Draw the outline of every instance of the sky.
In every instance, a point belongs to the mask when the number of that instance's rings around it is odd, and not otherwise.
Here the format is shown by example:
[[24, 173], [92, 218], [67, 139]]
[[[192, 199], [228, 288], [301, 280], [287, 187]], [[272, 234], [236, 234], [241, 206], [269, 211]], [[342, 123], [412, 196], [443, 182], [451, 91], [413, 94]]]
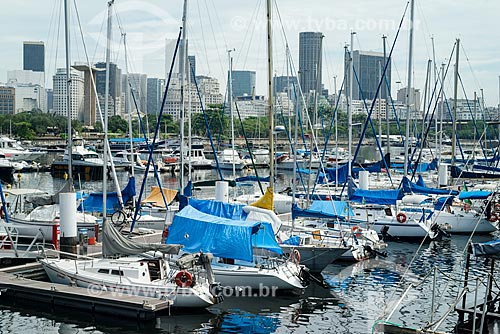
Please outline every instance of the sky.
[[[293, 62], [298, 70], [298, 40], [300, 31], [319, 31], [323, 33], [323, 84], [332, 92], [337, 76], [337, 89], [342, 81], [344, 47], [350, 42], [350, 31], [355, 31], [354, 50], [382, 52], [382, 35], [387, 35], [388, 51], [394, 44], [392, 71], [392, 92], [394, 97], [398, 87], [405, 87], [407, 82], [409, 9], [404, 18], [403, 27], [394, 45], [397, 29], [407, 5], [407, 0], [317, 0], [311, 1], [275, 0], [273, 15], [273, 51], [274, 75], [286, 75], [286, 44], [288, 43]], [[499, 102], [500, 48], [498, 14], [500, 10], [500, 0], [415, 0], [415, 12], [413, 66], [413, 86], [422, 89], [425, 84], [427, 61], [435, 57], [437, 65], [448, 63], [456, 38], [461, 38], [459, 70], [469, 100], [483, 89], [486, 106], [497, 106]], [[196, 56], [197, 73], [217, 77], [221, 84], [221, 91], [225, 89], [228, 64], [228, 50], [232, 50], [233, 69], [257, 70], [257, 94], [265, 94], [267, 73], [265, 0], [242, 1], [218, 0], [189, 0], [187, 13], [188, 23], [189, 54]], [[130, 72], [146, 73], [150, 77], [164, 78], [166, 66], [170, 64], [173, 47], [181, 26], [183, 0], [115, 0], [113, 15], [112, 60], [125, 71], [124, 50], [120, 31], [126, 32]], [[50, 88], [52, 75], [57, 67], [64, 67], [64, 31], [63, 0], [22, 0], [3, 5], [0, 17], [0, 82], [6, 82], [8, 70], [22, 69], [22, 43], [27, 40], [44, 41], [46, 46], [46, 86]], [[68, 0], [70, 4], [70, 18], [71, 62], [86, 62], [85, 46], [90, 62], [105, 61], [107, 0]], [[445, 92], [450, 98], [453, 94], [453, 70], [451, 66], [445, 85]], [[464, 97], [464, 92], [459, 85], [459, 97]], [[81, 31], [77, 20], [79, 16]]]

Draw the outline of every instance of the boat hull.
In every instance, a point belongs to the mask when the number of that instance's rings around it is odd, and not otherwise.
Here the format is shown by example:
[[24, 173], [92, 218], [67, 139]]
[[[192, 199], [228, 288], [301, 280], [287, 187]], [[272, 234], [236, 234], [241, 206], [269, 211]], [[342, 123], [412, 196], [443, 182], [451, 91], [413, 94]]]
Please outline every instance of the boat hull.
[[[86, 289], [90, 294], [97, 294], [101, 291], [112, 291], [117, 293], [130, 294], [155, 298], [164, 299], [168, 299], [173, 301], [173, 307], [184, 308], [204, 308], [215, 304], [214, 298], [206, 294], [203, 290], [209, 290], [208, 286], [204, 288], [200, 285], [189, 288], [183, 288], [179, 287], [174, 283], [166, 285], [159, 284], [150, 286], [137, 284], [133, 285], [123, 284], [118, 281], [106, 281], [96, 279], [87, 275], [82, 275], [82, 270], [77, 274], [75, 270], [74, 260], [58, 260], [42, 259], [40, 261], [51, 282], [60, 284], [73, 285]], [[91, 265], [91, 261], [87, 261], [89, 266]], [[70, 268], [73, 263], [73, 269]]]

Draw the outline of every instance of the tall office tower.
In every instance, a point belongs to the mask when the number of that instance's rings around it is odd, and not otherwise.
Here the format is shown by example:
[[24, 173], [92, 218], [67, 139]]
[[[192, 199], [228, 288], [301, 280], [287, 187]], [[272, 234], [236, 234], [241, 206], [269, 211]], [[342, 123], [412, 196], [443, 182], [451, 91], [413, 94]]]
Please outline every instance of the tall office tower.
[[147, 78], [147, 112], [150, 114], [159, 114], [163, 96], [163, 92], [165, 81], [164, 79], [154, 78]]
[[252, 95], [253, 90], [255, 86], [256, 78], [256, 71], [238, 70], [232, 70], [232, 91], [234, 97], [238, 97], [246, 95]]
[[196, 76], [196, 59], [194, 55], [190, 55], [192, 56], [188, 56], [188, 61], [190, 65], [190, 70], [189, 74], [191, 83], [194, 83], [194, 80]]
[[[131, 102], [131, 112], [135, 114], [136, 110], [135, 104], [133, 99], [135, 96], [135, 101], [139, 107], [139, 111], [143, 113], [147, 113], [147, 75], [138, 73], [130, 73], [128, 79], [132, 89], [133, 95], [130, 96]], [[129, 87], [127, 80], [127, 76], [123, 74], [124, 83], [122, 84], [126, 87]]]
[[[121, 110], [121, 95], [122, 89], [121, 70], [115, 63], [110, 63], [109, 66], [110, 71], [109, 82], [109, 90], [108, 105], [109, 115], [118, 115]], [[98, 69], [96, 73], [96, 86], [100, 105], [102, 110], [104, 110], [105, 96], [106, 66], [106, 62], [99, 62], [94, 65]]]
[[15, 88], [13, 87], [0, 86], [0, 114], [4, 115], [5, 114], [9, 114], [11, 115], [15, 113]]
[[44, 60], [45, 52], [44, 43], [40, 41], [41, 42], [29, 41], [25, 41], [23, 44], [23, 70], [31, 70], [37, 72], [44, 72]]
[[288, 87], [293, 94], [293, 92], [294, 86], [297, 90], [297, 77], [293, 76], [274, 76], [273, 79], [274, 94], [276, 95], [278, 93], [287, 92]]
[[322, 44], [322, 39], [324, 35], [320, 32], [301, 32], [299, 35], [299, 78], [302, 91], [306, 97], [312, 91], [320, 90], [320, 95], [322, 88], [322, 75], [321, 66]]
[[[83, 73], [84, 77], [84, 107], [81, 120], [85, 126], [94, 126], [96, 121], [101, 120], [100, 115], [97, 115], [96, 110], [96, 97], [93, 85], [96, 80], [96, 74], [97, 70], [96, 67], [90, 67], [86, 64], [77, 64], [71, 67]], [[111, 114], [111, 108], [107, 111]], [[102, 109], [103, 114], [105, 109]]]
[[[84, 97], [84, 79], [81, 72], [71, 68], [71, 79], [70, 86], [71, 92], [70, 111], [71, 119], [83, 121]], [[66, 89], [67, 89], [67, 77], [65, 68], [59, 68], [53, 78], [53, 99], [54, 113], [59, 116], [67, 117], [68, 113]]]
[[[353, 93], [352, 100], [358, 100], [367, 99], [371, 100], [375, 98], [376, 93], [380, 80], [380, 75], [383, 74], [384, 66], [385, 62], [383, 53], [355, 50], [353, 53], [353, 65], [355, 73], [353, 81]], [[391, 75], [391, 64], [390, 60], [385, 74], [385, 77], [381, 85], [379, 97], [387, 100], [390, 91]], [[349, 78], [350, 72], [348, 68], [348, 56], [346, 53], [345, 58], [345, 70], [347, 80], [346, 91], [349, 91]]]

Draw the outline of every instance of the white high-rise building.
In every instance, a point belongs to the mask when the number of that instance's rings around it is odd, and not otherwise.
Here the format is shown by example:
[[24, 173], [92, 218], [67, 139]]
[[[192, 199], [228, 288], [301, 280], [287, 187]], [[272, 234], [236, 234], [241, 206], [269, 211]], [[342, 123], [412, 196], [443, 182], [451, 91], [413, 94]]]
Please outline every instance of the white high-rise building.
[[44, 86], [44, 72], [37, 72], [30, 70], [13, 70], [7, 72], [8, 85], [15, 88], [15, 96], [16, 104], [15, 113], [30, 111], [37, 108], [43, 112], [47, 112], [47, 98]]
[[[70, 82], [71, 96], [70, 107], [71, 119], [83, 121], [84, 93], [84, 79], [80, 71], [71, 69], [71, 84]], [[59, 116], [68, 117], [66, 88], [67, 82], [66, 68], [59, 68], [53, 78], [53, 103], [54, 113]]]

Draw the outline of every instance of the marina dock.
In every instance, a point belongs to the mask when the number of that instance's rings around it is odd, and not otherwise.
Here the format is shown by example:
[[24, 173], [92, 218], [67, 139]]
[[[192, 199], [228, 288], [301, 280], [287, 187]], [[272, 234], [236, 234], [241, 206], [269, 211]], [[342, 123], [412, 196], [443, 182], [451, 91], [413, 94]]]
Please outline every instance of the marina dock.
[[157, 313], [168, 309], [172, 306], [172, 302], [168, 300], [162, 300], [155, 298], [118, 294], [106, 291], [93, 291], [83, 288], [33, 280], [14, 274], [4, 272], [0, 272], [0, 287], [1, 299], [5, 300], [7, 299], [18, 303], [27, 302], [31, 303], [35, 302], [49, 305], [52, 310], [57, 307], [60, 307], [84, 311], [92, 315], [109, 315], [117, 317], [124, 317], [141, 321], [153, 319], [156, 317]]

